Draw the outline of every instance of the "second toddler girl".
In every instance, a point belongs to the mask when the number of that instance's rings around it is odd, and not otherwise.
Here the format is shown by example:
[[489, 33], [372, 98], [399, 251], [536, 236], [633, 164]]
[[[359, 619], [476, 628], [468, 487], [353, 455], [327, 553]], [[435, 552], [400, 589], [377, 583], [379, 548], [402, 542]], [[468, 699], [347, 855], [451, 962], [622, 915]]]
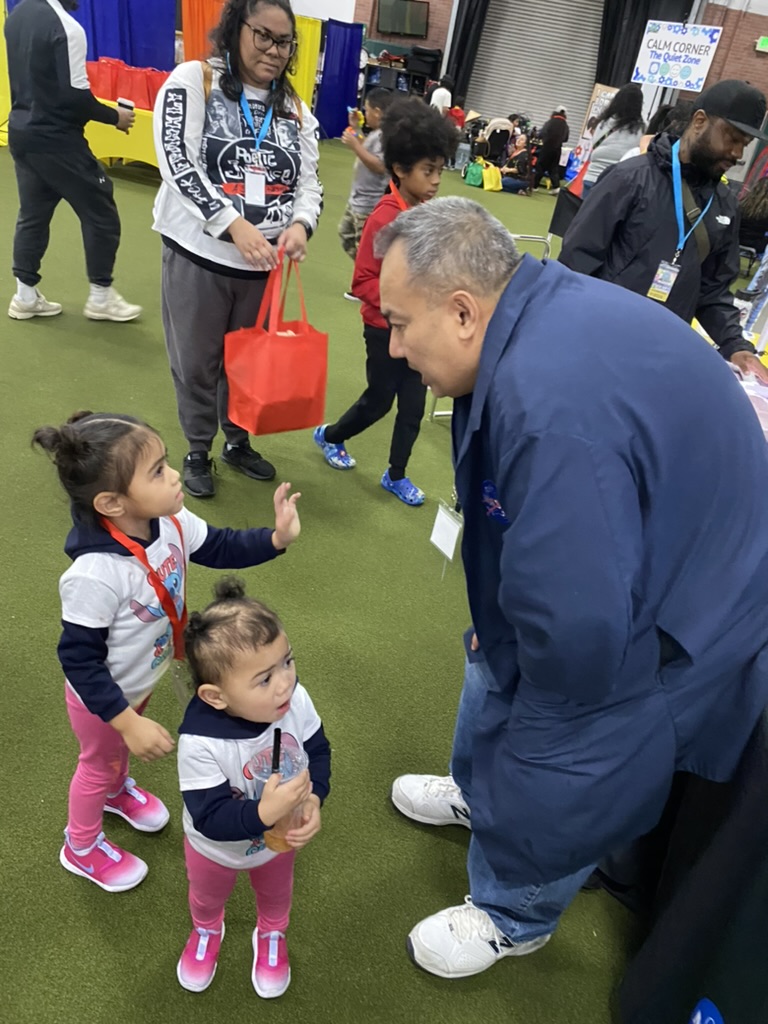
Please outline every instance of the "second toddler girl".
[[[186, 652], [196, 691], [180, 729], [178, 764], [184, 807], [185, 852], [193, 928], [176, 969], [181, 986], [196, 993], [205, 990], [212, 981], [224, 932], [224, 908], [240, 871], [246, 871], [257, 900], [257, 923], [252, 937], [253, 955], [252, 982], [258, 995], [268, 999], [282, 995], [291, 981], [285, 934], [291, 905], [295, 851], [306, 845], [320, 829], [320, 807], [329, 790], [330, 750], [321, 721], [306, 690], [298, 683], [292, 649], [277, 615], [260, 603], [247, 597], [238, 580], [223, 580], [216, 588], [216, 599], [204, 612], [192, 614], [186, 632]], [[276, 769], [305, 751], [309, 768], [284, 782]], [[258, 765], [268, 773], [267, 782], [259, 781]], [[273, 841], [280, 828], [284, 842]]]

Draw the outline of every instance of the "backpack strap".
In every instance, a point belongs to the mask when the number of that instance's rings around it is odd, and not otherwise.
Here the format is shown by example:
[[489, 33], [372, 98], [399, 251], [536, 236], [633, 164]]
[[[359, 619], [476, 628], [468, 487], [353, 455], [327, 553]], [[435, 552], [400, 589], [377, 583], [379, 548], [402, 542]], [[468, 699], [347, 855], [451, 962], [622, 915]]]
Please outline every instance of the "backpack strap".
[[703, 219], [696, 222], [700, 216], [701, 210], [695, 199], [687, 182], [682, 180], [682, 191], [685, 216], [690, 226], [695, 224], [694, 233], [699, 255], [699, 261], [703, 264], [711, 250], [710, 238]]
[[213, 69], [211, 64], [207, 61], [201, 61], [201, 66], [203, 81], [205, 103], [208, 103], [212, 89], [213, 79]]

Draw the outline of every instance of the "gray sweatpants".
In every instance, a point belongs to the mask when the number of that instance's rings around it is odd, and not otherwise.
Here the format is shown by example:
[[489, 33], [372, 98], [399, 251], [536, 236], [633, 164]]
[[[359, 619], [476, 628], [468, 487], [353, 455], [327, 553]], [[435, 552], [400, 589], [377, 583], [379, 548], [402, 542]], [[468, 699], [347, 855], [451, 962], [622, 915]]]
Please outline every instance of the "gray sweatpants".
[[224, 367], [224, 335], [233, 330], [254, 326], [266, 285], [267, 276], [256, 279], [241, 279], [215, 274], [201, 267], [164, 245], [162, 257], [162, 317], [171, 372], [175, 388], [179, 420], [190, 449], [209, 451], [220, 426], [228, 443], [235, 445], [246, 443], [248, 433], [230, 421], [227, 414], [228, 390]]

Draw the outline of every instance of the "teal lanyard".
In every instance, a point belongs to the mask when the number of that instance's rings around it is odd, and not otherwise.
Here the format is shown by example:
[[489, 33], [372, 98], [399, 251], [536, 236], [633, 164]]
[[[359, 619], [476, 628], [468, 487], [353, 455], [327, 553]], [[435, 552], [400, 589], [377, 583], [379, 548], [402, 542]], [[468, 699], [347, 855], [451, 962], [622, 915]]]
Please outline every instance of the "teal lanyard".
[[678, 228], [678, 245], [672, 263], [676, 265], [688, 240], [705, 216], [711, 206], [714, 196], [714, 191], [706, 206], [696, 221], [686, 234], [683, 208], [681, 167], [679, 155], [680, 140], [672, 145], [672, 172], [675, 209]]
[[243, 115], [255, 141], [255, 150], [258, 151], [268, 132], [272, 122], [273, 116], [273, 107], [270, 105], [264, 118], [259, 133], [256, 133], [255, 126], [251, 110], [243, 90], [240, 95], [240, 104]]

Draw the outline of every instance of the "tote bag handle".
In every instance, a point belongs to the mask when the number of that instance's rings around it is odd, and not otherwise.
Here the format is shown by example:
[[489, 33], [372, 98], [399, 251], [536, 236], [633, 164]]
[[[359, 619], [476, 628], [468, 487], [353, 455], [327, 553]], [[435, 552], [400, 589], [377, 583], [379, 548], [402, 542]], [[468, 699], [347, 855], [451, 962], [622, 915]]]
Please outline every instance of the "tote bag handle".
[[287, 261], [287, 269], [285, 268], [286, 260], [281, 252], [278, 264], [270, 273], [257, 317], [256, 326], [260, 328], [264, 327], [268, 309], [269, 311], [269, 321], [267, 327], [270, 334], [276, 333], [279, 325], [284, 321], [286, 298], [291, 273], [295, 268], [295, 273], [299, 296], [301, 316], [301, 321], [304, 325], [308, 324], [307, 314], [303, 289], [298, 268], [291, 259]]

